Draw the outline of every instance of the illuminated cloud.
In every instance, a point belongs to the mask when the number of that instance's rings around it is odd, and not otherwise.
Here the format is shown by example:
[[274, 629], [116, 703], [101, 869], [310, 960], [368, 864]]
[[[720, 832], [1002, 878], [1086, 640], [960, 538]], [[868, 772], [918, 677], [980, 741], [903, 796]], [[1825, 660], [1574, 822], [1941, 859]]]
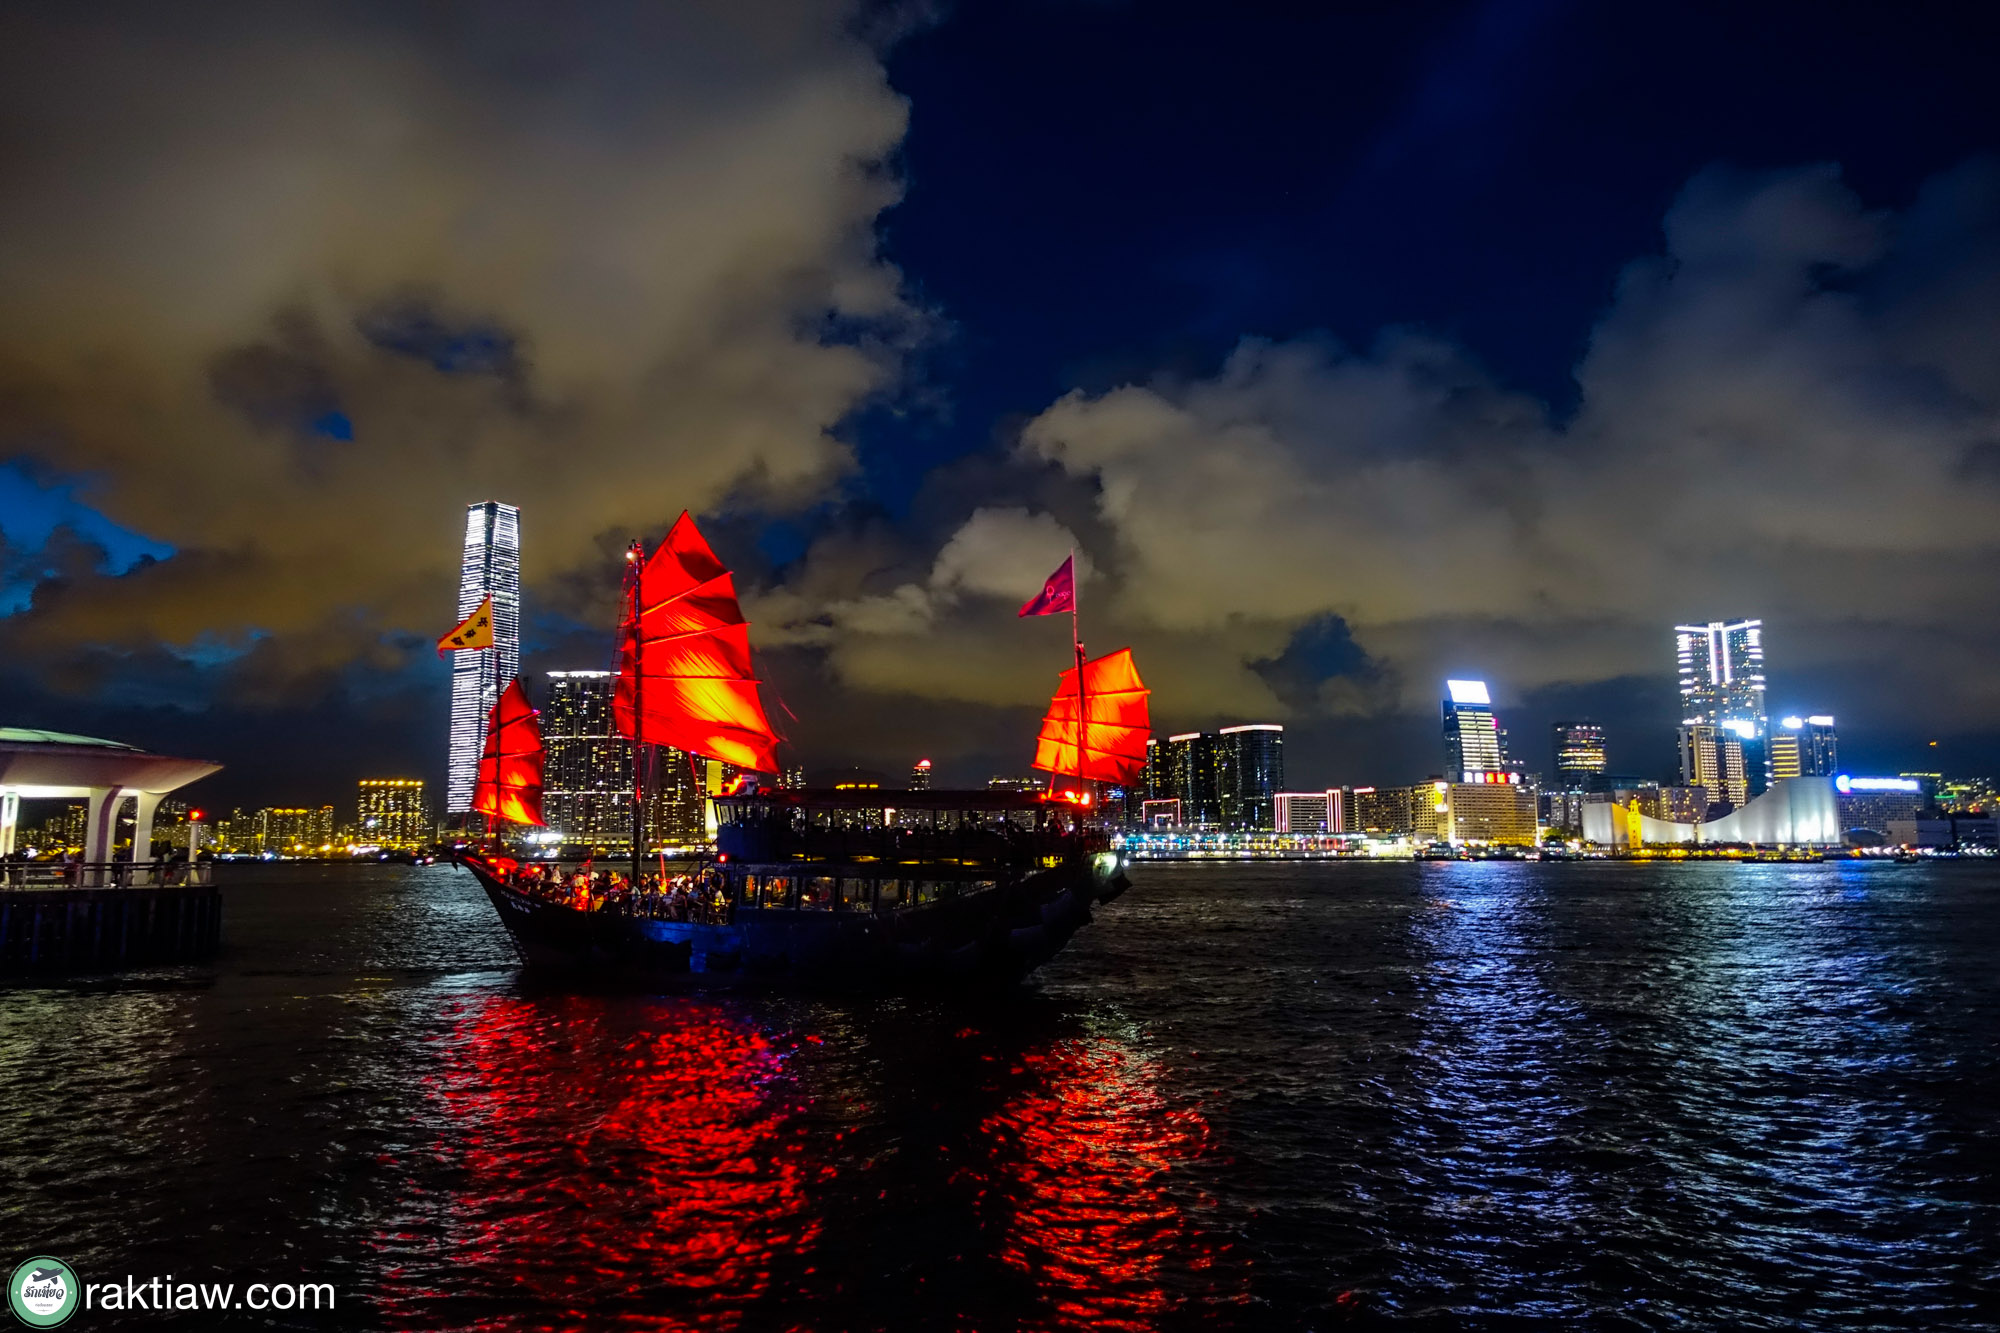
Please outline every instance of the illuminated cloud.
[[854, 466], [832, 427], [898, 377], [901, 354], [924, 325], [874, 247], [874, 221], [900, 190], [884, 163], [902, 137], [906, 110], [843, 4], [796, 0], [605, 8], [584, 24], [562, 5], [15, 7], [0, 42], [0, 116], [11, 128], [0, 181], [0, 455], [23, 454], [71, 478], [98, 510], [178, 553], [127, 577], [70, 580], [0, 627], [18, 660], [56, 660], [83, 646], [189, 645], [205, 637], [268, 631], [278, 644], [263, 669], [309, 673], [449, 618], [460, 506], [493, 495], [525, 503], [527, 578], [549, 591], [612, 539], [724, 501], [780, 508], [813, 500]]
[[[1190, 721], [1253, 715], [1424, 713], [1443, 675], [1472, 670], [1493, 680], [1506, 702], [1538, 689], [1661, 674], [1668, 626], [1684, 618], [1759, 613], [1772, 622], [1788, 670], [1869, 663], [1878, 713], [1914, 722], [2000, 723], [2000, 699], [1986, 668], [2000, 636], [1967, 609], [2000, 601], [2000, 260], [1996, 171], [1984, 164], [1935, 182], [1905, 218], [1866, 212], [1827, 166], [1758, 175], [1711, 170], [1690, 183], [1665, 220], [1666, 251], [1630, 265], [1577, 370], [1581, 401], [1568, 420], [1493, 381], [1465, 350], [1419, 332], [1390, 331], [1366, 354], [1321, 341], [1244, 341], [1210, 379], [1165, 378], [1062, 399], [1024, 427], [1018, 451], [1024, 468], [1052, 465], [1092, 490], [1103, 531], [1095, 632], [1149, 645], [1163, 711]], [[935, 669], [939, 654], [987, 653], [986, 688], [1022, 699], [1028, 673], [1004, 648], [1008, 607], [959, 607], [948, 636], [934, 614], [897, 623], [835, 613], [825, 627], [831, 660], [850, 684], [928, 694], [969, 693], [978, 672]], [[1294, 636], [1327, 622], [1345, 625], [1361, 663], [1306, 692], [1265, 690]], [[922, 627], [950, 641], [932, 653], [908, 637]], [[971, 522], [940, 553], [939, 565], [970, 541]]]

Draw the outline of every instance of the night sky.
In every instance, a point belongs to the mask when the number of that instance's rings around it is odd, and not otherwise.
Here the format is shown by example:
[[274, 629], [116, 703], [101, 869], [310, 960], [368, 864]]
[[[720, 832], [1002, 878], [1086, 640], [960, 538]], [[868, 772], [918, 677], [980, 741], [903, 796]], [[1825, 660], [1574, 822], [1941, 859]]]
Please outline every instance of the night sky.
[[1976, 6], [1441, 4], [1279, 6], [1017, 1], [928, 6], [737, 0], [706, 5], [9, 5], [0, 18], [0, 724], [56, 727], [224, 761], [209, 803], [349, 802], [357, 776], [443, 773], [447, 669], [430, 645], [451, 623], [463, 505], [492, 497], [523, 506], [528, 669], [607, 665], [620, 549], [691, 508], [739, 577], [779, 722], [806, 768], [936, 761], [945, 782], [1025, 771], [1037, 714], [1066, 658], [1066, 620], [1018, 621], [1014, 610], [1075, 544], [1090, 649], [1134, 646], [1163, 731], [1258, 719], [1287, 723], [1290, 786], [1415, 780], [1439, 767], [1436, 702], [1443, 676], [1487, 677], [1518, 756], [1544, 768], [1552, 717], [1605, 723], [1614, 769], [1659, 777], [1672, 763], [1674, 622], [1763, 616], [1774, 712], [1834, 712], [1850, 770], [2000, 772], [2000, 40]]

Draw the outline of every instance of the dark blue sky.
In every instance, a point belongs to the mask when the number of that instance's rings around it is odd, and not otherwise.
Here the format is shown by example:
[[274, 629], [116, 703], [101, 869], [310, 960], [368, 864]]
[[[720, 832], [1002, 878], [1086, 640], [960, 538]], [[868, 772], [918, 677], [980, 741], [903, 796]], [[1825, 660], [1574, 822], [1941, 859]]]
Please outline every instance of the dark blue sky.
[[1575, 394], [1570, 373], [1623, 265], [1659, 249], [1661, 215], [1690, 177], [1714, 162], [1757, 168], [1833, 160], [1871, 206], [1904, 207], [1924, 177], [1994, 147], [2000, 116], [1990, 35], [1967, 23], [1968, 6], [1585, 5], [1547, 0], [1352, 6], [1075, 3], [967, 3], [893, 52], [890, 78], [913, 105], [903, 162], [908, 197], [885, 218], [887, 252], [953, 332], [928, 360], [943, 408], [905, 402], [854, 423], [877, 496], [897, 503], [937, 458], [988, 446], [1008, 422], [1072, 388], [1099, 389], [1172, 366], [1204, 374], [1245, 334], [1281, 338], [1318, 330], [1364, 348], [1387, 326], [1414, 325], [1461, 340], [1506, 381], [1565, 409]]

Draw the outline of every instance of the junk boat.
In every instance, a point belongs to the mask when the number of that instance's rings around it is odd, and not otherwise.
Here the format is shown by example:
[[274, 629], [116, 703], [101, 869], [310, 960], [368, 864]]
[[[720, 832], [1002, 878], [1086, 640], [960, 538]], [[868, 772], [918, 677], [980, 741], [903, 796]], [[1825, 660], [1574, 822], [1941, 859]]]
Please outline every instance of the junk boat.
[[[1124, 860], [1093, 820], [1097, 781], [1132, 782], [1142, 770], [1150, 727], [1147, 690], [1127, 649], [1087, 662], [1075, 631], [1073, 582], [1066, 601], [1047, 601], [1068, 563], [1022, 615], [1048, 603], [1072, 613], [1075, 666], [1062, 672], [1038, 738], [1034, 766], [1052, 775], [1048, 790], [779, 789], [764, 782], [780, 771], [732, 579], [685, 513], [650, 559], [636, 542], [629, 554], [614, 711], [620, 733], [634, 742], [633, 850], [629, 866], [518, 859], [497, 846], [461, 850], [457, 859], [481, 883], [527, 966], [653, 984], [771, 980], [866, 988], [1009, 985], [1055, 955], [1100, 905], [1129, 887]], [[666, 745], [741, 769], [738, 790], [711, 798], [716, 846], [675, 872], [645, 854], [642, 782], [650, 748]], [[536, 715], [517, 679], [492, 707], [472, 809], [495, 821], [540, 826], [543, 750]]]

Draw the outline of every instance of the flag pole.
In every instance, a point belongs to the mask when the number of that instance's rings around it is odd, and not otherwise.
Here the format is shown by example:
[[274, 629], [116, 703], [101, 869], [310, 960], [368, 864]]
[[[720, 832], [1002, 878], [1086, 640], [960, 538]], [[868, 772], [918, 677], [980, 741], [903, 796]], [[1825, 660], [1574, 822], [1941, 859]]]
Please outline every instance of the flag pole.
[[630, 631], [629, 659], [633, 672], [632, 714], [633, 724], [632, 749], [634, 789], [632, 815], [631, 881], [634, 892], [642, 874], [644, 805], [643, 790], [643, 669], [639, 617], [639, 585], [643, 563], [643, 544], [637, 539], [628, 550], [625, 583]]
[[1080, 626], [1078, 581], [1074, 564], [1076, 549], [1072, 547], [1070, 555], [1072, 630], [1074, 656], [1076, 665], [1078, 710], [1077, 727], [1077, 775], [1080, 785], [1084, 781], [1086, 725], [1085, 664], [1084, 650], [1080, 637]]

